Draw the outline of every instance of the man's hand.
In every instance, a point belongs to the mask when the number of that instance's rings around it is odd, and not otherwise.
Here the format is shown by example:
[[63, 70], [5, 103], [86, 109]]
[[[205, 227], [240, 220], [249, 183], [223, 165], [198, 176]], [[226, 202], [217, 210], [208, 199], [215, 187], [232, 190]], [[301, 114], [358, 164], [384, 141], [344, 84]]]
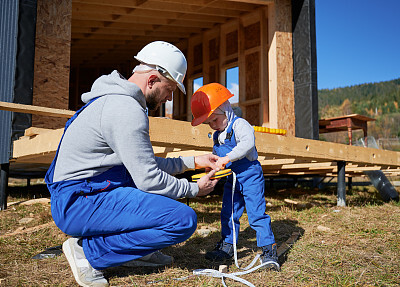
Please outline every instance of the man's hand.
[[213, 191], [215, 186], [219, 180], [220, 179], [209, 179], [214, 176], [216, 172], [215, 170], [211, 170], [209, 173], [202, 177], [197, 181], [197, 183], [199, 187], [199, 191], [197, 195], [198, 196], [204, 196], [208, 194]]
[[228, 156], [224, 156], [226, 157], [221, 157], [217, 160], [216, 164], [219, 169], [224, 169], [226, 165], [230, 162], [230, 160]]
[[205, 169], [210, 168], [217, 171], [221, 169], [216, 165], [216, 163], [219, 157], [215, 155], [211, 154], [205, 154], [207, 155], [195, 156], [194, 159], [195, 163], [195, 167], [196, 169], [207, 168]]

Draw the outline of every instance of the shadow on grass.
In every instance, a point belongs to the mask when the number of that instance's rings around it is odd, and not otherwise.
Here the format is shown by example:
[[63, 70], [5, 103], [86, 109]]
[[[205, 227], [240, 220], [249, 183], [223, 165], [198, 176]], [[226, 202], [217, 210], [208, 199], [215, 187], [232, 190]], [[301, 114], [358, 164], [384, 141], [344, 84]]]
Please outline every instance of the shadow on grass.
[[[336, 187], [326, 187], [321, 189], [313, 188], [307, 188], [297, 187], [299, 188], [275, 189], [270, 189], [266, 191], [265, 196], [278, 200], [291, 199], [296, 201], [309, 203], [306, 209], [308, 209], [318, 205], [331, 206], [337, 206], [337, 191]], [[358, 207], [369, 205], [383, 205], [385, 203], [377, 190], [372, 187], [367, 188], [365, 187], [354, 187], [351, 189], [346, 188], [346, 202], [347, 206]]]
[[[217, 242], [220, 240], [220, 231], [212, 233], [205, 237], [193, 236], [183, 243], [178, 245], [172, 246], [164, 249], [163, 253], [167, 254], [174, 257], [173, 267], [188, 271], [188, 274], [181, 276], [187, 276], [191, 275], [193, 270], [198, 269], [211, 269], [218, 270], [221, 264], [228, 265], [228, 268], [235, 266], [234, 259], [228, 260], [224, 262], [212, 262], [205, 259], [205, 252], [212, 250]], [[253, 228], [249, 227], [240, 232], [237, 247], [238, 250], [237, 255], [239, 266], [243, 268], [247, 266], [253, 259], [257, 253], [261, 254], [261, 249], [257, 247], [256, 234]], [[276, 241], [279, 246], [289, 238], [293, 232], [299, 232], [302, 236], [305, 230], [298, 226], [298, 222], [294, 220], [280, 220], [272, 222], [272, 227]], [[125, 277], [131, 275], [147, 275], [163, 271], [170, 267], [157, 268], [145, 267], [128, 268], [122, 267], [108, 268], [106, 275], [114, 277]], [[286, 262], [289, 249], [279, 257], [279, 262], [281, 266]], [[168, 278], [169, 281], [174, 278]], [[228, 273], [233, 271], [228, 270]]]
[[35, 185], [25, 186], [8, 186], [7, 191], [9, 197], [13, 199], [26, 199], [41, 198], [50, 197], [50, 194], [47, 188], [46, 184], [33, 184]]

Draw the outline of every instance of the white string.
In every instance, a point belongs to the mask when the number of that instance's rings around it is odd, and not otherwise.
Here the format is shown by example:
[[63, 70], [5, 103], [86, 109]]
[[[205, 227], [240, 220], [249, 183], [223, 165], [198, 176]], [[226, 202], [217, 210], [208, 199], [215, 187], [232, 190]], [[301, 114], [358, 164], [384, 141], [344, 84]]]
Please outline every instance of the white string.
[[[257, 254], [251, 263], [247, 266], [243, 268], [239, 266], [237, 258], [236, 235], [235, 225], [233, 215], [234, 217], [234, 196], [236, 181], [236, 174], [232, 171], [233, 180], [232, 189], [232, 208], [231, 219], [233, 230], [233, 238], [234, 258], [235, 264], [237, 268], [244, 271], [232, 273], [224, 273], [217, 270], [211, 269], [197, 269], [193, 271], [193, 275], [201, 275], [218, 278], [222, 278], [222, 283], [224, 287], [227, 287], [224, 281], [224, 278], [229, 278], [236, 281], [240, 282], [246, 285], [252, 287], [256, 287], [252, 283], [242, 278], [238, 277], [239, 276], [247, 274], [252, 272], [266, 265], [271, 263], [276, 264], [276, 262], [272, 261], [268, 261], [263, 263], [260, 258], [260, 254]], [[253, 267], [257, 260], [260, 260], [261, 264], [257, 266]]]
[[[233, 228], [233, 236], [234, 258], [236, 267], [242, 271], [231, 273], [226, 273], [213, 269], [197, 269], [193, 270], [193, 275], [202, 276], [207, 276], [217, 278], [221, 278], [223, 286], [226, 287], [228, 286], [225, 284], [224, 278], [228, 278], [237, 281], [246, 285], [250, 287], [256, 287], [255, 285], [245, 279], [238, 277], [242, 275], [248, 274], [270, 263], [274, 264], [278, 264], [273, 261], [269, 261], [262, 263], [260, 258], [260, 254], [257, 254], [253, 260], [249, 265], [244, 268], [241, 268], [238, 263], [237, 257], [236, 238], [236, 233], [233, 216], [234, 214], [234, 196], [236, 181], [236, 174], [232, 171], [233, 180], [232, 189], [232, 207], [231, 220]], [[172, 280], [177, 280], [182, 281], [192, 276], [184, 276], [186, 277], [176, 278]], [[254, 267], [253, 266], [257, 260], [260, 260], [260, 264]], [[151, 281], [147, 284], [159, 282], [157, 281]]]

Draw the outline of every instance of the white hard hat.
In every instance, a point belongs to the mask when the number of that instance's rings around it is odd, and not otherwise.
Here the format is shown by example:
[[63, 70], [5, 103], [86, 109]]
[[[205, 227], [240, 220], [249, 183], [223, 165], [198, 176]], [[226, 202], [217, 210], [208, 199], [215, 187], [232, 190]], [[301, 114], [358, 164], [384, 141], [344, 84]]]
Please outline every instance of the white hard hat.
[[149, 65], [155, 65], [158, 71], [168, 78], [176, 83], [181, 91], [186, 94], [185, 88], [183, 82], [187, 69], [187, 62], [185, 57], [183, 53], [175, 46], [169, 43], [162, 41], [156, 41], [148, 44], [144, 47], [138, 53], [134, 58], [143, 63]]

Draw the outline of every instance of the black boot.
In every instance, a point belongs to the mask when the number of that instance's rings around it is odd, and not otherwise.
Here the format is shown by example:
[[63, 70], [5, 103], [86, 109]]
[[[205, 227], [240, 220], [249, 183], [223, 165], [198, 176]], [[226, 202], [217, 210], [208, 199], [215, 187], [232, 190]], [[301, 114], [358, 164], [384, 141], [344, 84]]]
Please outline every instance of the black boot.
[[262, 268], [278, 271], [280, 271], [280, 266], [278, 262], [277, 249], [277, 244], [275, 243], [270, 245], [264, 246], [262, 248], [262, 254], [260, 258], [261, 258], [262, 263], [268, 263]]
[[228, 259], [232, 258], [234, 252], [233, 245], [222, 240], [218, 242], [214, 250], [206, 253], [205, 257], [207, 260], [216, 261], [224, 261]]

